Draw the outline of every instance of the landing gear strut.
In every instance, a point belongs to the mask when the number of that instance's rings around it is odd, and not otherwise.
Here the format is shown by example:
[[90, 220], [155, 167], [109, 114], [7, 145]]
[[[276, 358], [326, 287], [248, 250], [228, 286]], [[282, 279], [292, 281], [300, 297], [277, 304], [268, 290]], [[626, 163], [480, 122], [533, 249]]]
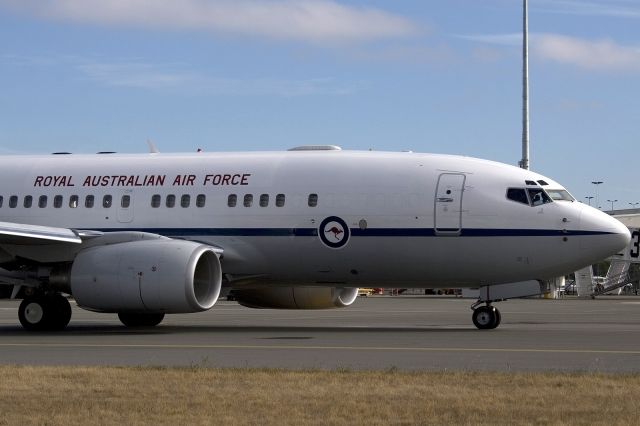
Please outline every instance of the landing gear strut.
[[69, 322], [71, 317], [71, 307], [67, 299], [59, 293], [51, 294], [40, 294], [26, 298], [20, 303], [18, 314], [20, 322], [25, 329], [31, 331], [42, 331], [61, 330], [65, 328]]

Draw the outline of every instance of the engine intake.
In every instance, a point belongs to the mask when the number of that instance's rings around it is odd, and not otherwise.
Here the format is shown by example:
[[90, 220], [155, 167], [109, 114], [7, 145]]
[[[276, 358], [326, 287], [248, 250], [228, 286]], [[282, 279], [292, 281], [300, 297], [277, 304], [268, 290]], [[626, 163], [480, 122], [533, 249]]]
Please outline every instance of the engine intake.
[[218, 257], [211, 247], [196, 242], [165, 239], [129, 242], [92, 247], [79, 252], [72, 265], [70, 276], [71, 292], [80, 306], [86, 309], [101, 312], [132, 312], [187, 313], [207, 310], [213, 306], [217, 300], [221, 289], [222, 275], [221, 267]]
[[339, 308], [349, 306], [356, 300], [358, 293], [358, 288], [305, 287], [280, 287], [275, 288], [245, 289], [233, 291], [235, 298], [241, 305], [252, 308], [293, 309], [324, 309]]

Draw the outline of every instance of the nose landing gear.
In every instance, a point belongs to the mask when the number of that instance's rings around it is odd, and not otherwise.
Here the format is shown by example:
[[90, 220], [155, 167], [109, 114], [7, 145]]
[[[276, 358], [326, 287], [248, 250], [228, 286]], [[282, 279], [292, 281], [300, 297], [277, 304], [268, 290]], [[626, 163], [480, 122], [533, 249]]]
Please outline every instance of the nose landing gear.
[[486, 285], [479, 288], [479, 296], [476, 302], [472, 304], [471, 308], [473, 311], [472, 319], [475, 326], [479, 329], [494, 329], [500, 325], [501, 321], [501, 315], [498, 309], [491, 305], [492, 303], [506, 300], [516, 298], [535, 296], [542, 294], [544, 290], [545, 286], [543, 281], [535, 280], [509, 283], [492, 285]]
[[473, 313], [472, 318], [474, 325], [479, 329], [494, 329], [500, 325], [501, 319], [501, 315], [499, 310], [495, 307], [488, 304], [485, 306], [481, 306], [477, 308], [473, 309]]

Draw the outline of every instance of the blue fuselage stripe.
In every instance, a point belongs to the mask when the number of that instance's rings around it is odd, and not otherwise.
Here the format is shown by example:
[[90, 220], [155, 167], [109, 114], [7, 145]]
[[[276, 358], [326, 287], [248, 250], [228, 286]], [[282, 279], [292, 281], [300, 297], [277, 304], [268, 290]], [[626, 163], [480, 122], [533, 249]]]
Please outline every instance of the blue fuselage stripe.
[[[267, 237], [290, 237], [294, 236], [307, 237], [317, 236], [319, 231], [315, 228], [138, 228], [134, 229], [128, 228], [99, 229], [104, 232], [128, 231], [152, 233], [170, 237], [175, 236], [187, 237], [194, 236]], [[536, 237], [559, 236], [587, 236], [612, 234], [610, 232], [569, 230], [533, 229], [500, 229], [464, 228], [459, 231], [459, 235], [463, 237]], [[432, 228], [373, 228], [367, 229], [351, 228], [350, 232], [352, 237], [430, 237], [441, 236]], [[458, 232], [458, 230], [439, 230], [447, 233]]]

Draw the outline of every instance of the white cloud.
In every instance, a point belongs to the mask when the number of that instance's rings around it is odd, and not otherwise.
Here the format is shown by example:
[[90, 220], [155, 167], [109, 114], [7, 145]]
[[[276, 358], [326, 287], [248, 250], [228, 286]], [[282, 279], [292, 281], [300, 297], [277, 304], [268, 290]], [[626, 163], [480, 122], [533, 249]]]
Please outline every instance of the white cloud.
[[91, 79], [108, 86], [141, 89], [190, 95], [199, 95], [218, 96], [222, 95], [243, 96], [271, 96], [290, 97], [320, 95], [350, 95], [359, 89], [359, 85], [355, 84], [347, 85], [340, 85], [330, 78], [316, 78], [300, 80], [287, 80], [263, 78], [245, 79], [214, 77], [187, 70], [179, 64], [154, 64], [139, 62], [84, 62], [75, 65], [76, 69]]
[[611, 40], [602, 40], [594, 41], [553, 34], [545, 34], [536, 37], [533, 46], [534, 52], [539, 56], [545, 59], [560, 63], [572, 65], [587, 69], [605, 71], [640, 71], [640, 48], [620, 45]]
[[457, 58], [455, 53], [447, 44], [431, 45], [394, 45], [376, 45], [358, 46], [352, 49], [347, 49], [343, 52], [345, 59], [350, 60], [370, 62], [378, 62], [396, 64], [430, 65], [431, 66], [453, 64]]
[[[529, 39], [531, 55], [543, 59], [563, 64], [571, 65], [585, 69], [603, 71], [612, 71], [633, 72], [640, 71], [640, 47], [621, 45], [612, 40], [591, 40], [557, 34], [530, 34]], [[458, 36], [462, 38], [479, 43], [509, 46], [521, 46], [522, 40], [522, 34], [497, 34], [495, 35], [478, 35]]]
[[240, 78], [217, 77], [194, 69], [187, 63], [151, 63], [137, 58], [114, 60], [97, 57], [88, 57], [68, 55], [28, 56], [0, 54], [0, 63], [20, 67], [40, 67], [52, 69], [72, 70], [90, 80], [105, 86], [145, 90], [163, 93], [192, 96], [267, 96], [290, 97], [323, 95], [328, 96], [352, 95], [367, 85], [361, 81], [351, 82], [339, 82], [333, 78], [321, 77], [304, 79]]
[[640, 8], [636, 0], [611, 0], [601, 1], [555, 0], [540, 0], [536, 6], [541, 6], [544, 11], [576, 15], [604, 16], [628, 18], [640, 18]]
[[457, 35], [456, 37], [467, 40], [482, 43], [510, 46], [517, 46], [522, 44], [522, 33], [512, 33], [510, 34], [486, 34], [464, 35]]
[[162, 69], [154, 65], [146, 63], [136, 62], [107, 63], [101, 62], [83, 62], [74, 66], [80, 71], [92, 79], [111, 86], [120, 87], [128, 87], [150, 89], [176, 89], [189, 84], [196, 79], [196, 75], [190, 72], [182, 71], [171, 66], [167, 66]]
[[0, 7], [5, 6], [43, 18], [87, 24], [110, 25], [159, 29], [208, 31], [226, 34], [262, 37], [323, 43], [356, 42], [410, 36], [419, 33], [418, 27], [408, 19], [376, 8], [349, 6], [330, 0], [107, 0], [0, 0]]

